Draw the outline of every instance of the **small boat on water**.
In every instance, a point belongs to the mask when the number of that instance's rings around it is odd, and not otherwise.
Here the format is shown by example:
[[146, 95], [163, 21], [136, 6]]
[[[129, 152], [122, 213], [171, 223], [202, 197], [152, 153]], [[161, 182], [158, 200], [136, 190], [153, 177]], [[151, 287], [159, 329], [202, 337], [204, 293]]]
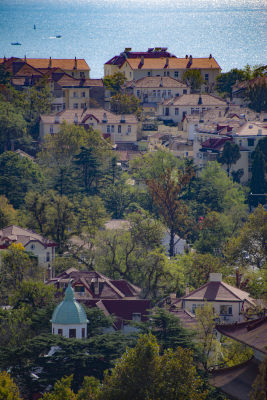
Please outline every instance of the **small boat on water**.
[[34, 23], [34, 30], [36, 30], [36, 25]]
[[56, 38], [61, 38], [63, 36], [59, 35], [56, 35]]
[[17, 42], [12, 42], [11, 45], [21, 45], [21, 43]]

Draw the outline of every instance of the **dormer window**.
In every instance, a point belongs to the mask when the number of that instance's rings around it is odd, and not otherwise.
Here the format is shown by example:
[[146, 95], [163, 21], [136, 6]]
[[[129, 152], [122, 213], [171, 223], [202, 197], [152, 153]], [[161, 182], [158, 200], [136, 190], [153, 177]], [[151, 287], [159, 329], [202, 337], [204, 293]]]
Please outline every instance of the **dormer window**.
[[31, 244], [31, 250], [34, 250], [35, 248], [35, 244]]
[[102, 121], [103, 123], [107, 123], [107, 117], [106, 113], [103, 113], [103, 117]]

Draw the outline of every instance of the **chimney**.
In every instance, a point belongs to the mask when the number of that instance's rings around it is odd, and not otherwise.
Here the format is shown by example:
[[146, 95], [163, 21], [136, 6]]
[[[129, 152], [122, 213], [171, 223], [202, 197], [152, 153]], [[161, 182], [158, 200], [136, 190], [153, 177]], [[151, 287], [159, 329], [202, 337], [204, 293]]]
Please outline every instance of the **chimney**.
[[99, 295], [100, 290], [99, 289], [99, 281], [97, 276], [95, 279], [94, 277], [91, 281], [92, 287], [92, 289], [95, 295]]
[[107, 116], [105, 112], [104, 111], [103, 116], [102, 122], [105, 123], [107, 122]]
[[212, 54], [210, 54], [209, 57], [210, 60], [212, 58]]
[[186, 55], [185, 58], [188, 59], [188, 55]]
[[201, 95], [199, 96], [198, 105], [202, 105], [202, 96]]
[[27, 61], [26, 54], [24, 57], [24, 61], [26, 64]]
[[50, 56], [49, 61], [49, 63], [48, 68], [52, 68], [52, 60]]
[[187, 286], [185, 290], [185, 294], [186, 296], [189, 295], [190, 291], [190, 288]]
[[189, 61], [192, 62], [192, 55], [189, 56]]
[[222, 274], [220, 273], [210, 273], [209, 277], [209, 281], [212, 282], [221, 282], [222, 280]]
[[169, 66], [169, 59], [167, 56], [166, 59], [165, 68]]
[[75, 55], [74, 65], [74, 69], [77, 70], [77, 60]]
[[4, 62], [6, 62], [6, 57], [4, 55]]

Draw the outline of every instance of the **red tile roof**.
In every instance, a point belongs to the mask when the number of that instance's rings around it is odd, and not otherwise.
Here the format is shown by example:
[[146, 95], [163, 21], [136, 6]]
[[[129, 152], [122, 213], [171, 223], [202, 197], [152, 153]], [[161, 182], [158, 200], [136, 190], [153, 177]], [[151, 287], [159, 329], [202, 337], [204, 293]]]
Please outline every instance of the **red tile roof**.
[[202, 58], [192, 58], [192, 62], [190, 63], [188, 58], [178, 58], [174, 57], [168, 58], [169, 57], [153, 58], [145, 58], [142, 62], [140, 57], [132, 59], [127, 59], [123, 62], [128, 62], [129, 66], [134, 70], [139, 69], [164, 69], [168, 70], [173, 69], [216, 69], [220, 71], [221, 69], [219, 65], [216, 60], [212, 57]]
[[210, 149], [220, 151], [224, 146], [225, 142], [233, 139], [230, 137], [228, 138], [211, 138], [202, 143], [201, 145], [203, 149]]
[[145, 58], [152, 58], [169, 57], [176, 58], [176, 56], [171, 54], [167, 50], [167, 48], [164, 48], [159, 51], [152, 51], [155, 49], [150, 49], [149, 48], [147, 52], [134, 52], [130, 51], [121, 53], [119, 56], [115, 56], [105, 63], [105, 64], [110, 65], [116, 65], [120, 67], [123, 63], [124, 63], [125, 59], [131, 59], [144, 57]]
[[[75, 59], [62, 59], [48, 58], [26, 58], [26, 62], [30, 65], [37, 69], [42, 68], [49, 68], [51, 61], [51, 68], [60, 68], [64, 70], [74, 70], [75, 68]], [[84, 59], [76, 59], [77, 65], [77, 70], [90, 70], [90, 69], [87, 63]], [[6, 61], [10, 62], [10, 60], [15, 61], [13, 60], [18, 60], [25, 61], [24, 57], [20, 59], [19, 58], [11, 57], [10, 59], [6, 59]], [[0, 58], [0, 63], [4, 62], [4, 58]]]

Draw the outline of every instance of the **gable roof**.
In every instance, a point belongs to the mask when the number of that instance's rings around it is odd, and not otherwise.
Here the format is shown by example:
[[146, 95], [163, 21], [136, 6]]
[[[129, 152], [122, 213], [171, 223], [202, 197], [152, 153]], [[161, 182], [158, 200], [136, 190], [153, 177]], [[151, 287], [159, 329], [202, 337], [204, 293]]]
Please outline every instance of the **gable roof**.
[[[6, 62], [10, 60], [14, 61], [17, 60], [25, 61], [30, 65], [35, 68], [40, 69], [45, 68], [49, 68], [49, 66], [52, 68], [57, 67], [55, 68], [60, 68], [64, 70], [71, 70], [75, 69], [75, 57], [74, 59], [70, 59], [40, 58], [18, 58], [12, 57], [9, 59], [0, 58], [0, 63]], [[90, 69], [85, 59], [80, 59], [76, 58], [77, 68], [79, 70], [90, 70]]]
[[211, 138], [205, 141], [200, 145], [203, 147], [201, 148], [206, 150], [209, 149], [217, 151], [219, 151], [223, 148], [226, 141], [231, 140], [233, 139], [229, 137], [223, 137], [221, 138]]
[[216, 325], [216, 329], [222, 334], [236, 340], [253, 348], [267, 355], [267, 316], [265, 316], [255, 320], [232, 324], [222, 324]]
[[[103, 274], [94, 270], [88, 271], [80, 271], [74, 268], [72, 268], [63, 272], [56, 277], [48, 281], [48, 284], [54, 284], [58, 286], [62, 283], [67, 283], [71, 278], [72, 282], [71, 284], [73, 288], [77, 285], [81, 285], [84, 286], [88, 295], [92, 299], [123, 299], [131, 297], [135, 299], [140, 294], [141, 290], [140, 288], [134, 285], [123, 279], [119, 280], [113, 280], [107, 277]], [[99, 287], [99, 294], [95, 294], [93, 288], [92, 284], [97, 281], [102, 284]]]
[[189, 86], [183, 82], [173, 78], [169, 77], [159, 77], [155, 76], [157, 77], [145, 77], [140, 79], [136, 81], [131, 81], [126, 83], [127, 88], [128, 87], [143, 88], [161, 88], [159, 87], [166, 88], [183, 88], [187, 89]]
[[186, 106], [203, 107], [211, 106], [218, 107], [227, 106], [227, 102], [224, 100], [215, 96], [207, 94], [185, 94], [178, 97], [168, 99], [163, 103], [164, 105], [181, 106]]
[[133, 70], [144, 69], [162, 69], [166, 70], [175, 69], [213, 69], [222, 70], [217, 62], [213, 57], [209, 58], [210, 57], [204, 58], [192, 58], [191, 62], [189, 58], [175, 58], [171, 57], [151, 58], [146, 58], [142, 59], [140, 58], [128, 59], [125, 60]]
[[11, 243], [17, 243], [15, 244], [21, 243], [24, 247], [28, 244], [33, 241], [37, 241], [41, 243], [45, 247], [53, 247], [57, 244], [50, 240], [35, 232], [28, 229], [22, 228], [15, 225], [11, 225], [1, 229], [0, 232], [0, 248], [8, 248]]
[[124, 63], [125, 59], [130, 59], [143, 57], [146, 58], [152, 58], [169, 57], [176, 58], [176, 56], [169, 53], [167, 48], [149, 48], [148, 51], [144, 52], [138, 52], [126, 51], [127, 49], [119, 55], [117, 55], [113, 57], [108, 61], [104, 64], [111, 65], [116, 65], [120, 67], [123, 63]]
[[198, 301], [224, 301], [237, 302], [246, 301], [253, 305], [254, 305], [254, 300], [250, 297], [249, 293], [221, 281], [210, 281], [205, 284], [199, 288], [193, 291], [186, 295], [182, 298], [183, 300]]
[[[89, 108], [87, 109], [67, 109], [63, 111], [59, 112], [55, 114], [43, 115], [40, 116], [42, 122], [51, 124], [55, 123], [56, 116], [58, 121], [57, 123], [62, 123], [64, 120], [68, 123], [74, 123], [74, 118], [77, 118], [78, 124], [85, 124], [90, 117], [94, 117], [97, 121], [102, 122], [105, 118], [107, 124], [121, 124], [121, 115], [113, 113], [102, 108]], [[125, 124], [134, 124], [138, 123], [136, 115], [132, 114], [125, 114], [124, 116], [125, 120]]]

